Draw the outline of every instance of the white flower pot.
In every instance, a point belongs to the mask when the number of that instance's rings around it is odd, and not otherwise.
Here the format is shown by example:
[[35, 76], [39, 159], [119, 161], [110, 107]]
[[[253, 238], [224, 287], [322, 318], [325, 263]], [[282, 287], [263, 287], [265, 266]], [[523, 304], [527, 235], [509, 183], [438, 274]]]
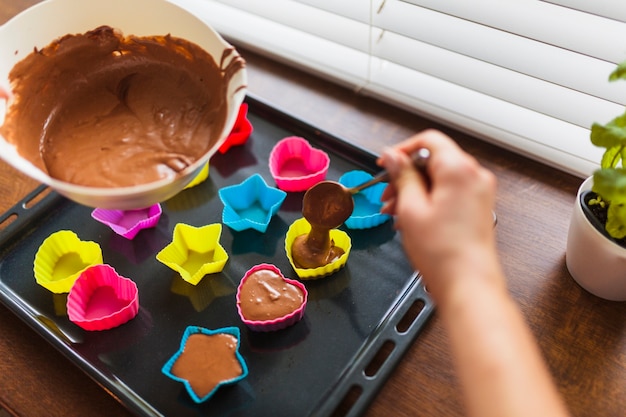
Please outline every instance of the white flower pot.
[[597, 296], [608, 300], [619, 301], [626, 301], [626, 249], [602, 235], [587, 219], [581, 207], [580, 196], [583, 192], [592, 189], [593, 177], [589, 177], [581, 185], [578, 191], [569, 227], [566, 251], [566, 264], [569, 271], [576, 282], [587, 291]]

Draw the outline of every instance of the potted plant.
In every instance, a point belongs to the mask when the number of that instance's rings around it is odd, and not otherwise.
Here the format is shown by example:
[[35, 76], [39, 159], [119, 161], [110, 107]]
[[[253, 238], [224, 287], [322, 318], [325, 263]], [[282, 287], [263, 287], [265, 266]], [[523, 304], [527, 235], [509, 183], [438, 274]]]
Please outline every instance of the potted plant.
[[[573, 278], [584, 288], [593, 294], [609, 300], [626, 301], [626, 162], [626, 111], [604, 125], [597, 123], [592, 124], [590, 138], [592, 143], [605, 149], [598, 169], [580, 185], [569, 228], [566, 252], [566, 265]], [[622, 62], [609, 76], [610, 81], [622, 79], [626, 80], [626, 62]]]

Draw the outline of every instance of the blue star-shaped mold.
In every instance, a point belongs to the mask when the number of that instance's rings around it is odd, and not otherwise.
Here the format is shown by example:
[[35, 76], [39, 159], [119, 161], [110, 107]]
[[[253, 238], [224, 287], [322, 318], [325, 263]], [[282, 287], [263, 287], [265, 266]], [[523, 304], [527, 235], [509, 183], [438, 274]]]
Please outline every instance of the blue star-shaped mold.
[[[168, 377], [183, 384], [191, 397], [196, 403], [201, 403], [209, 399], [221, 386], [234, 384], [245, 378], [248, 374], [248, 369], [245, 361], [239, 352], [240, 342], [240, 330], [236, 327], [228, 327], [212, 330], [197, 326], [188, 326], [185, 331], [181, 340], [180, 348], [167, 362], [162, 368], [162, 373]], [[236, 346], [233, 353], [241, 368], [240, 375], [218, 382], [211, 391], [203, 395], [199, 395], [195, 391], [193, 387], [194, 382], [176, 375], [172, 373], [172, 369], [177, 361], [180, 359], [186, 347], [189, 337], [196, 334], [200, 334], [210, 336], [225, 334], [233, 336], [237, 341]], [[198, 359], [185, 359], [195, 361], [195, 366], [201, 369], [206, 368], [207, 372], [210, 372], [210, 363], [204, 360], [206, 353], [197, 356]]]
[[240, 231], [251, 228], [263, 233], [266, 231], [271, 219], [278, 211], [283, 202], [286, 197], [287, 193], [276, 188], [268, 186], [260, 174], [254, 174], [239, 184], [222, 188], [219, 191], [219, 196], [224, 206], [222, 217], [222, 222], [229, 227], [236, 231]]

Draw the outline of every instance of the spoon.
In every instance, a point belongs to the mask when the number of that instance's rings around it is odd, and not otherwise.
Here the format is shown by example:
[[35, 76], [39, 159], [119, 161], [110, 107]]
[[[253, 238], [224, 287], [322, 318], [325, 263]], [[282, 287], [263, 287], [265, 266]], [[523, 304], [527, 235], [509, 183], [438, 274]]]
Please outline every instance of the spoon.
[[[303, 215], [310, 224], [321, 228], [330, 229], [338, 227], [348, 219], [354, 210], [354, 204], [353, 195], [364, 189], [381, 182], [388, 182], [390, 178], [387, 171], [383, 170], [370, 180], [362, 184], [348, 188], [337, 182], [333, 181], [323, 181], [318, 183], [309, 189], [305, 194], [303, 200]], [[427, 178], [425, 168], [431, 152], [425, 148], [421, 148], [412, 155], [413, 165]]]

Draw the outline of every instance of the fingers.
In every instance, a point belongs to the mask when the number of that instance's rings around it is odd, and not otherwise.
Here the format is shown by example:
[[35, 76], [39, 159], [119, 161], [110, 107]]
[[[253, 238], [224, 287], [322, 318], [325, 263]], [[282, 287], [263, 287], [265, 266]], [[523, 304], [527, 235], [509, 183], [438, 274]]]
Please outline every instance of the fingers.
[[[397, 215], [397, 207], [405, 207], [398, 200], [407, 201], [410, 205], [421, 204], [427, 204], [430, 198], [436, 198], [437, 194], [459, 190], [467, 189], [468, 183], [473, 182], [480, 173], [479, 164], [473, 157], [462, 150], [455, 141], [441, 132], [432, 129], [418, 133], [392, 148], [386, 150], [378, 160], [378, 164], [387, 169], [391, 178], [390, 183], [383, 193], [381, 200], [385, 203], [381, 211], [386, 214]], [[430, 151], [430, 156], [426, 169], [428, 181], [416, 170], [411, 161], [409, 155], [413, 154], [423, 147]]]
[[396, 201], [395, 197], [387, 200], [382, 200], [384, 204], [383, 205], [380, 210], [381, 215], [382, 214], [395, 215], [396, 211]]
[[390, 178], [390, 184], [383, 194], [382, 199], [385, 204], [382, 211], [387, 214], [394, 214], [396, 209], [398, 195], [409, 201], [414, 201], [418, 204], [426, 199], [428, 191], [425, 179], [414, 167], [411, 159], [408, 154], [395, 148], [390, 148], [385, 151], [381, 157], [380, 162], [388, 171]]
[[434, 153], [435, 154], [444, 155], [451, 152], [456, 153], [462, 152], [461, 148], [448, 136], [437, 130], [429, 129], [414, 135], [396, 146], [395, 149], [397, 149], [408, 154], [412, 154], [421, 148], [426, 148], [430, 150], [432, 159]]
[[[401, 156], [396, 153], [397, 152], [407, 155], [413, 154], [424, 147], [430, 151], [430, 159], [426, 169], [429, 176], [435, 175], [437, 170], [433, 168], [454, 160], [465, 155], [464, 151], [450, 138], [444, 134], [435, 130], [430, 129], [414, 135], [387, 151], [378, 159], [377, 163], [387, 169], [394, 180], [398, 177], [393, 171], [397, 174], [400, 170], [407, 167], [400, 164], [406, 162], [406, 158], [400, 161]], [[394, 191], [389, 188], [386, 192], [383, 197], [391, 197]]]
[[7, 100], [11, 98], [11, 93], [6, 89], [0, 85], [0, 99], [4, 99]]
[[395, 188], [392, 183], [388, 183], [381, 196], [381, 201], [384, 203], [380, 211], [383, 214], [395, 215], [395, 202], [397, 194]]
[[415, 169], [407, 156], [412, 154], [422, 148], [437, 148], [437, 141], [446, 140], [446, 136], [435, 130], [427, 130], [413, 136], [392, 148], [386, 150], [377, 161], [378, 165], [384, 167], [389, 173], [391, 180], [384, 192], [381, 198], [384, 204], [380, 212], [384, 214], [396, 215], [397, 197], [400, 189], [418, 187], [408, 194], [408, 198], [424, 198], [427, 191], [425, 179]]
[[[422, 148], [427, 148], [430, 152], [430, 161], [446, 158], [446, 156], [463, 155], [464, 151], [448, 136], [437, 130], [429, 129], [414, 135], [392, 148], [403, 153], [410, 155]], [[383, 165], [385, 154], [377, 161], [379, 165]]]

